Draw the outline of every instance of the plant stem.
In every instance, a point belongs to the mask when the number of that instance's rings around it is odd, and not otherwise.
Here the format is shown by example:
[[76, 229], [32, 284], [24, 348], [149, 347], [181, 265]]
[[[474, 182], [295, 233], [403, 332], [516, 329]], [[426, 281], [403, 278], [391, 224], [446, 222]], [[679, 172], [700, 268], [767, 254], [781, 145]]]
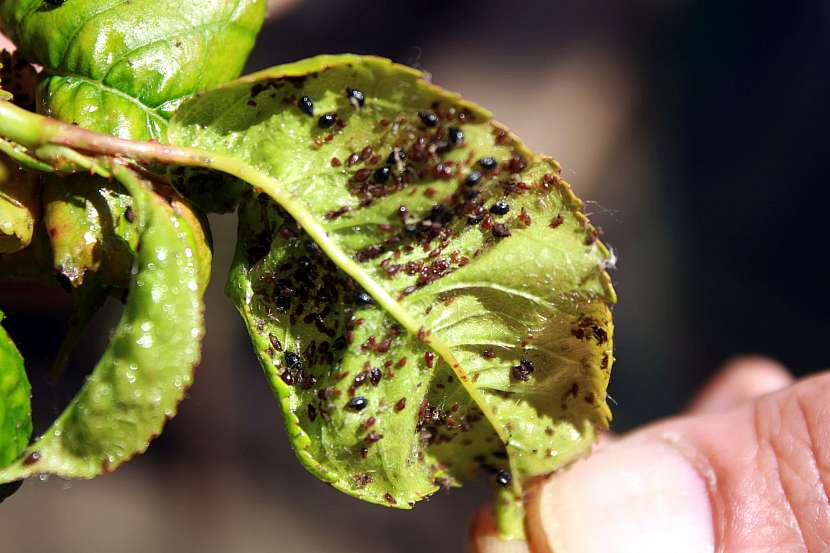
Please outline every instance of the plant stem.
[[[285, 190], [276, 179], [232, 156], [150, 142], [135, 142], [92, 132], [26, 111], [6, 101], [0, 101], [0, 135], [36, 152], [49, 152], [48, 146], [63, 146], [94, 156], [125, 157], [144, 162], [205, 168], [223, 172], [249, 183], [259, 192], [265, 193], [285, 209], [336, 265], [362, 286], [378, 303], [405, 328], [438, 354], [451, 368], [465, 389], [489, 421], [496, 421], [495, 415], [445, 342], [430, 333], [378, 282], [365, 271], [335, 243], [317, 219], [306, 207], [301, 200]], [[510, 487], [499, 490], [496, 503], [497, 523], [502, 537], [514, 539], [524, 538], [523, 523], [522, 490], [518, 479], [514, 479]], [[66, 171], [74, 164], [94, 171], [95, 165], [81, 155], [73, 159], [65, 151], [57, 161], [64, 163], [60, 168]], [[506, 448], [510, 447], [509, 437], [497, 423], [491, 425]]]

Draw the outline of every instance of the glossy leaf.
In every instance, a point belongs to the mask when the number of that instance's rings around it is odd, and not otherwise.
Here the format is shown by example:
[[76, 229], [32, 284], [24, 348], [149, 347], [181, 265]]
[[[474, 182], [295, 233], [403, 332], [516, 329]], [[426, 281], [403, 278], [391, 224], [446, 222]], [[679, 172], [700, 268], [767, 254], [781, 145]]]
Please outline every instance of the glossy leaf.
[[[32, 432], [32, 422], [30, 398], [30, 385], [24, 367], [23, 359], [13, 342], [2, 326], [0, 326], [0, 468], [9, 464], [25, 450]], [[16, 491], [19, 484], [0, 485], [0, 502]], [[3, 319], [3, 314], [0, 310], [0, 323]]]
[[103, 282], [113, 286], [126, 287], [130, 278], [129, 274], [138, 240], [133, 200], [121, 187], [94, 176], [81, 174], [62, 177], [50, 176], [45, 179], [43, 193], [44, 219], [53, 250], [55, 269], [67, 278], [73, 286], [80, 286], [87, 270], [99, 272]]
[[[32, 432], [32, 425], [30, 395], [31, 391], [28, 379], [25, 372], [23, 359], [7, 332], [0, 325], [0, 467], [4, 467], [16, 459], [26, 447]], [[0, 312], [0, 323], [4, 313]]]
[[0, 6], [0, 25], [27, 58], [43, 66], [45, 77], [41, 84], [39, 109], [59, 119], [101, 132], [138, 140], [163, 139], [167, 119], [181, 100], [196, 91], [213, 86], [239, 75], [264, 17], [266, 0], [74, 0], [58, 3], [41, 0], [6, 0]]
[[257, 73], [184, 103], [173, 119], [168, 134], [172, 143], [204, 149], [239, 160], [222, 166], [273, 197], [251, 195], [241, 204], [238, 248], [227, 290], [242, 314], [266, 374], [280, 402], [294, 447], [307, 468], [339, 489], [371, 502], [406, 507], [435, 491], [438, 485], [452, 485], [483, 470], [512, 493], [501, 495], [514, 502], [523, 480], [559, 468], [590, 448], [596, 427], [605, 427], [610, 417], [604, 396], [612, 361], [610, 305], [616, 300], [605, 269], [611, 261], [555, 162], [528, 150], [484, 110], [425, 81], [419, 72], [373, 57], [323, 56]]
[[[75, 0], [58, 4], [41, 0], [10, 0], [0, 5], [0, 23], [26, 56], [44, 66], [40, 85], [38, 112], [99, 132], [136, 140], [164, 140], [167, 119], [185, 97], [239, 75], [264, 17], [266, 0], [186, 0], [132, 0]], [[121, 218], [131, 201], [129, 196], [95, 177], [76, 175], [67, 180], [47, 176], [45, 218], [55, 255], [54, 267], [75, 286], [80, 286], [87, 271], [101, 271], [101, 280], [108, 285], [124, 287], [128, 280], [135, 238]]]
[[191, 382], [193, 367], [199, 362], [203, 323], [202, 294], [208, 278], [209, 259], [203, 246], [208, 240], [183, 203], [175, 202], [170, 205], [124, 167], [116, 165], [112, 171], [133, 196], [136, 206], [136, 224], [140, 231], [140, 247], [136, 257], [136, 272], [121, 320], [103, 356], [75, 398], [47, 431], [14, 464], [0, 471], [0, 482], [8, 482], [39, 473], [49, 473], [72, 478], [89, 478], [111, 470], [145, 450], [151, 440], [160, 433], [165, 421], [174, 416], [178, 405]]

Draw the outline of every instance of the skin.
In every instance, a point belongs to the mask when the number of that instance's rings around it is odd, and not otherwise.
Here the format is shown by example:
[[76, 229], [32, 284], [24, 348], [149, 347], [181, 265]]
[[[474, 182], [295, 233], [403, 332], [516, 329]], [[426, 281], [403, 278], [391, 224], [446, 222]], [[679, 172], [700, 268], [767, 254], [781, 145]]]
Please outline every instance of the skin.
[[728, 364], [690, 405], [684, 413], [617, 438], [611, 438], [594, 455], [545, 480], [526, 495], [528, 541], [503, 542], [495, 536], [490, 508], [484, 508], [473, 518], [469, 550], [480, 553], [532, 552], [537, 553], [611, 553], [679, 551], [735, 553], [824, 552], [830, 545], [830, 373], [826, 372], [795, 382], [783, 366], [764, 358], [743, 358]]

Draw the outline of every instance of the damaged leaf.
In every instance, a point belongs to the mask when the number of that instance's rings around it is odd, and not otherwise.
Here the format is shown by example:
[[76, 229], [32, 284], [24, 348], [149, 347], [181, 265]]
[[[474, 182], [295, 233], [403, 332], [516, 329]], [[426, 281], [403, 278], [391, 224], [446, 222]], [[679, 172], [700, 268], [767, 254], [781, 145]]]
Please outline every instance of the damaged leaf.
[[559, 468], [590, 448], [597, 428], [604, 428], [610, 418], [605, 392], [612, 361], [611, 306], [616, 299], [605, 270], [610, 257], [554, 161], [532, 152], [479, 107], [426, 82], [419, 72], [374, 57], [324, 56], [264, 71], [200, 95], [183, 105], [170, 123], [170, 142], [214, 152], [234, 161], [215, 164], [269, 194], [249, 194], [240, 205], [239, 242], [227, 290], [243, 316], [261, 363], [284, 412], [286, 426], [298, 456], [311, 472], [343, 491], [372, 502], [404, 508], [434, 492], [439, 485], [451, 486], [482, 472], [489, 473], [503, 500], [502, 532], [520, 536], [522, 527], [515, 508], [523, 480]]

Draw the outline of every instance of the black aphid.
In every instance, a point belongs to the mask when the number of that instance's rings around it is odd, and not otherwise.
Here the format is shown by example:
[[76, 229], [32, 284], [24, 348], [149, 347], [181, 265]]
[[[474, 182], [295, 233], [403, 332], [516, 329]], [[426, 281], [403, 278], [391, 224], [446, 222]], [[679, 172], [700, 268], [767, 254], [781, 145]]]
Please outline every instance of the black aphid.
[[336, 123], [337, 119], [337, 115], [333, 113], [328, 113], [321, 116], [318, 120], [318, 127], [325, 129], [332, 127]]
[[490, 207], [490, 212], [496, 215], [503, 215], [509, 212], [510, 208], [509, 204], [503, 200], [499, 200]]
[[512, 479], [512, 475], [508, 472], [504, 470], [499, 470], [496, 475], [496, 482], [501, 486], [505, 487], [511, 484]]
[[498, 224], [493, 225], [492, 232], [493, 236], [499, 238], [503, 238], [511, 236], [511, 232], [509, 228], [505, 224], [501, 223], [496, 223]]
[[370, 370], [370, 381], [373, 386], [377, 386], [380, 382], [382, 378], [382, 372], [379, 368], [375, 367]]
[[355, 300], [357, 304], [362, 305], [370, 305], [374, 304], [374, 300], [369, 294], [364, 291], [360, 291], [355, 294]]
[[462, 130], [456, 127], [451, 127], [448, 129], [448, 133], [449, 139], [451, 144], [455, 146], [459, 146], [463, 144], [464, 138], [464, 134]]
[[135, 214], [133, 209], [132, 206], [127, 206], [127, 207], [124, 212], [124, 216], [125, 220], [129, 223], [133, 223], [135, 219]]
[[424, 125], [428, 127], [435, 127], [438, 122], [438, 118], [436, 114], [432, 112], [419, 112], [418, 115]]
[[497, 168], [498, 162], [491, 156], [487, 156], [478, 160], [478, 165], [487, 171], [491, 171]]
[[511, 372], [512, 376], [515, 380], [521, 381], [525, 381], [529, 380], [530, 376], [535, 370], [534, 364], [527, 358], [522, 358], [519, 364], [511, 368]]
[[482, 178], [482, 174], [478, 171], [471, 171], [463, 183], [468, 186], [475, 186], [480, 182]]
[[360, 107], [364, 106], [365, 102], [365, 97], [362, 91], [356, 89], [350, 88], [346, 88], [347, 97], [349, 101], [355, 109], [359, 109]]
[[290, 351], [286, 351], [284, 355], [285, 361], [289, 368], [293, 370], [303, 369], [303, 363], [301, 358], [295, 353]]
[[406, 159], [406, 155], [405, 151], [401, 150], [400, 148], [396, 148], [391, 152], [387, 158], [386, 163], [390, 165], [396, 164], [405, 160]]
[[383, 183], [387, 181], [391, 173], [391, 169], [387, 166], [382, 166], [373, 172], [373, 177], [376, 183]]
[[361, 411], [367, 407], [368, 401], [365, 397], [361, 396], [357, 396], [347, 401], [346, 408], [353, 411], [357, 412]]
[[298, 106], [301, 111], [306, 114], [310, 116], [314, 116], [314, 107], [313, 102], [311, 98], [307, 96], [302, 96], [298, 102]]

